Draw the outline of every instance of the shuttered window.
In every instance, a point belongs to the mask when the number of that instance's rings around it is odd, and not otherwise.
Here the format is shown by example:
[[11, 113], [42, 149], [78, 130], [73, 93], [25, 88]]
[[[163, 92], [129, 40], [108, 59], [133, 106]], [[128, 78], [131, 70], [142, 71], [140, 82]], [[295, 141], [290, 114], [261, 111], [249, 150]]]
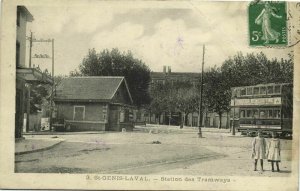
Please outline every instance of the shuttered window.
[[85, 106], [74, 106], [74, 110], [73, 119], [76, 121], [81, 121], [85, 119]]

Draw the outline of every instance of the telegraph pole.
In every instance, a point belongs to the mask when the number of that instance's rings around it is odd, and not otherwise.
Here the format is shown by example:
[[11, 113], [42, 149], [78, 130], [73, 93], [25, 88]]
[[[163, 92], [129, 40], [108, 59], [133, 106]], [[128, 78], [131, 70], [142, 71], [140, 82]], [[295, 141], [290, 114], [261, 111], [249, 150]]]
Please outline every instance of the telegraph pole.
[[[31, 88], [29, 84], [27, 84], [27, 94], [26, 111], [26, 132], [30, 131], [29, 130], [29, 126], [30, 114], [30, 100]], [[29, 45], [29, 68], [31, 68], [31, 64], [32, 50], [32, 44], [33, 32], [30, 32]]]
[[53, 104], [54, 88], [55, 83], [54, 82], [54, 39], [52, 39], [52, 77], [53, 81], [52, 88], [51, 97], [51, 101], [50, 106], [51, 104], [50, 113], [50, 121], [49, 123], [50, 127], [49, 127], [51, 132], [52, 128], [53, 120], [53, 109], [54, 111]]
[[204, 61], [205, 49], [205, 45], [203, 45], [203, 51], [202, 66], [201, 77], [200, 92], [200, 98], [199, 113], [199, 130], [198, 134], [199, 138], [202, 138], [202, 133], [201, 126], [202, 128], [203, 114], [202, 116], [203, 111], [201, 110], [203, 110], [202, 106], [203, 98], [203, 84], [204, 68]]
[[[30, 43], [30, 55], [29, 66], [31, 66], [31, 49], [33, 42], [47, 43], [51, 43], [52, 45], [52, 71], [51, 76], [53, 81], [50, 100], [50, 110], [49, 125], [50, 125], [49, 129], [52, 130], [52, 125], [53, 121], [52, 119], [53, 109], [53, 105], [54, 87], [54, 39], [34, 39], [32, 38], [32, 34], [31, 32]], [[51, 58], [47, 55], [43, 56], [44, 55], [36, 55], [32, 58]]]

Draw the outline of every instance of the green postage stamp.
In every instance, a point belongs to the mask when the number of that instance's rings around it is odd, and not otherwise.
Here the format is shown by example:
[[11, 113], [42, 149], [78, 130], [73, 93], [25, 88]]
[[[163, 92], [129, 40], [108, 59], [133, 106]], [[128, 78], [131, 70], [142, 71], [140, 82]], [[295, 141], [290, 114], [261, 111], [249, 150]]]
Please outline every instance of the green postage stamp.
[[259, 1], [250, 4], [248, 13], [249, 23], [249, 38], [250, 46], [284, 46], [288, 44], [287, 20], [287, 16], [286, 11], [287, 10], [285, 1], [276, 1], [272, 2], [268, 1]]

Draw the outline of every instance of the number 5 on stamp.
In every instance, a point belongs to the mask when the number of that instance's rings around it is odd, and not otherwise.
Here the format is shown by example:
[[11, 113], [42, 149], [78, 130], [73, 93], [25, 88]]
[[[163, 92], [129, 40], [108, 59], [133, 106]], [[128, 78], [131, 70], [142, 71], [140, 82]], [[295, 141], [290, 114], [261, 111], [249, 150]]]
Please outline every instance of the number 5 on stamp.
[[248, 16], [249, 20], [248, 26], [249, 24], [249, 38], [250, 46], [282, 46], [287, 45], [288, 40], [287, 37], [287, 27], [286, 2], [282, 1], [272, 2], [261, 1], [254, 3], [249, 4]]

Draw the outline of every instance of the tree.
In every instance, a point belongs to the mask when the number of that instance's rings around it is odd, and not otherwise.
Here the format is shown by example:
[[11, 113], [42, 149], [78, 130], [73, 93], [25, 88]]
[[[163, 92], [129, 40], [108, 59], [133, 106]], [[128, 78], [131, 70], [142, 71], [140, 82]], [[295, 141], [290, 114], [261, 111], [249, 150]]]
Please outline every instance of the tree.
[[195, 87], [193, 87], [192, 83], [188, 82], [180, 81], [171, 82], [167, 80], [163, 83], [158, 83], [152, 85], [150, 93], [151, 97], [151, 101], [150, 108], [151, 112], [159, 116], [163, 113], [169, 113], [169, 125], [171, 122], [172, 112], [180, 112], [181, 116], [180, 127], [187, 123], [187, 117], [189, 113], [194, 112], [196, 108], [195, 106], [195, 102], [199, 103], [198, 102], [198, 93]]
[[175, 110], [175, 102], [176, 104], [175, 95], [175, 90], [170, 82], [167, 81], [163, 83], [156, 83], [151, 86], [150, 93], [151, 99], [150, 108], [151, 112], [155, 114], [156, 116], [160, 116], [163, 113], [169, 113], [169, 124], [170, 122], [171, 115]]
[[221, 67], [215, 67], [210, 69], [205, 75], [205, 86], [206, 98], [208, 101], [208, 108], [212, 111], [218, 113], [220, 118], [220, 122], [219, 127], [221, 127], [221, 121], [222, 113], [229, 111], [230, 107], [231, 91], [232, 86], [233, 87], [255, 85], [265, 83], [293, 83], [293, 61], [291, 57], [287, 60], [282, 59], [279, 61], [276, 59], [269, 60], [266, 55], [262, 53], [256, 54], [252, 53], [245, 56], [241, 53], [237, 53], [233, 58], [229, 57], [228, 59], [224, 61]]
[[47, 97], [49, 94], [48, 90], [49, 88], [48, 86], [43, 84], [37, 83], [31, 85], [30, 100], [30, 113], [37, 113], [37, 111], [41, 110], [41, 105], [47, 102]]
[[180, 128], [184, 128], [182, 127], [187, 124], [187, 120], [188, 114], [189, 114], [194, 111], [195, 107], [195, 97], [197, 97], [197, 95], [195, 89], [191, 83], [189, 82], [177, 82], [173, 84], [173, 89], [174, 89], [176, 93], [174, 95], [173, 93], [174, 99], [174, 103], [176, 110], [180, 112], [181, 114], [181, 119]]
[[133, 57], [132, 53], [130, 51], [121, 53], [119, 50], [115, 48], [110, 51], [106, 49], [98, 53], [97, 53], [95, 49], [90, 49], [87, 56], [83, 60], [79, 67], [79, 71], [75, 70], [69, 74], [73, 76], [124, 76], [126, 80], [135, 105], [139, 106], [150, 103], [150, 98], [148, 90], [149, 84], [151, 80], [149, 67], [141, 60]]
[[219, 116], [219, 128], [223, 127], [222, 126], [222, 115], [224, 112], [228, 112], [230, 110], [230, 106], [229, 105], [231, 96], [229, 83], [228, 85], [226, 82], [226, 76], [222, 73], [220, 68], [214, 67], [205, 73], [206, 81], [205, 85], [205, 89], [204, 89], [208, 105], [208, 109], [213, 112], [216, 112]]
[[256, 55], [252, 53], [245, 56], [241, 53], [239, 53], [232, 58], [226, 59], [221, 67], [221, 72], [226, 76], [225, 80], [227, 85], [231, 87], [243, 86], [254, 85], [262, 83], [293, 83], [293, 62], [292, 58], [285, 60], [282, 59], [279, 61], [276, 59], [269, 60], [266, 55], [262, 53], [256, 54]]

